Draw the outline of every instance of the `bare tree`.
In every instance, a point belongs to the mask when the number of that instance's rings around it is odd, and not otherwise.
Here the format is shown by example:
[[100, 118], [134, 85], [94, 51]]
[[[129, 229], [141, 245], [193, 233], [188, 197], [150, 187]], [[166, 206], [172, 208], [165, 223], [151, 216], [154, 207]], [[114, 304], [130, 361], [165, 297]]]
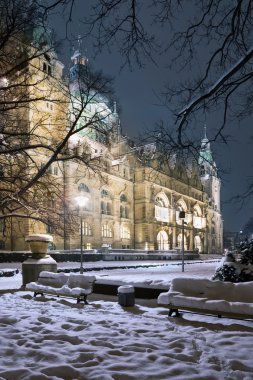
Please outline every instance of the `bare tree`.
[[[252, 60], [253, 56], [252, 43], [252, 0], [229, 1], [225, 0], [195, 0], [191, 2], [183, 0], [97, 0], [86, 6], [87, 17], [83, 21], [86, 28], [86, 36], [91, 36], [96, 40], [94, 45], [100, 51], [105, 46], [111, 50], [114, 46], [122, 55], [124, 64], [144, 64], [146, 59], [152, 59], [155, 63], [155, 58], [162, 55], [164, 62], [167, 58], [168, 74], [168, 80], [170, 81], [170, 70], [176, 70], [179, 78], [183, 78], [181, 85], [178, 80], [174, 87], [170, 84], [166, 86], [163, 92], [163, 101], [170, 111], [174, 113], [177, 135], [176, 139], [170, 142], [187, 149], [193, 142], [188, 132], [195, 116], [199, 118], [204, 113], [220, 111], [220, 123], [211, 140], [227, 141], [224, 130], [228, 117], [242, 118], [252, 113]], [[61, 7], [68, 15], [68, 22], [72, 19], [73, 9], [77, 4], [76, 0], [50, 1], [42, 7], [46, 14], [56, 7]]]
[[64, 166], [66, 162], [76, 162], [82, 164], [89, 170], [98, 171], [101, 167], [102, 155], [96, 155], [91, 152], [84, 138], [80, 149], [80, 135], [87, 135], [87, 131], [94, 130], [107, 137], [111, 127], [103, 123], [110, 115], [110, 107], [103, 110], [94, 107], [88, 112], [90, 105], [96, 103], [98, 94], [111, 95], [111, 80], [98, 73], [93, 73], [87, 66], [85, 80], [77, 76], [75, 83], [75, 91], [62, 77], [62, 64], [58, 61], [55, 51], [54, 37], [47, 28], [45, 16], [35, 2], [24, 2], [20, 0], [0, 0], [0, 139], [0, 218], [3, 222], [3, 232], [19, 228], [25, 233], [24, 221], [29, 219], [30, 227], [35, 220], [56, 229], [58, 234], [62, 232], [64, 221], [64, 207], [65, 197]]

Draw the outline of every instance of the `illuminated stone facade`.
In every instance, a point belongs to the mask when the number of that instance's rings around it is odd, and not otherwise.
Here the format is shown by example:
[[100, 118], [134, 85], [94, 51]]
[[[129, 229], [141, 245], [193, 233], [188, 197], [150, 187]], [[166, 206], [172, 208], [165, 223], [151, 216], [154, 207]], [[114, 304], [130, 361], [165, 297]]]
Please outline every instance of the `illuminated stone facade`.
[[[120, 122], [115, 105], [109, 106], [106, 97], [90, 92], [92, 99], [80, 118], [77, 127], [92, 119], [96, 113], [100, 115], [99, 128], [84, 128], [69, 143], [69, 149], [81, 153], [89, 154], [91, 159], [98, 163], [91, 169], [74, 161], [52, 164], [48, 177], [52, 176], [59, 184], [58, 189], [63, 200], [62, 204], [54, 205], [57, 209], [61, 208], [63, 231], [53, 230], [39, 222], [29, 221], [23, 222], [23, 233], [15, 232], [15, 240], [12, 233], [4, 238], [6, 249], [27, 249], [23, 242], [25, 234], [46, 232], [54, 235], [54, 242], [57, 249], [73, 249], [80, 248], [80, 221], [82, 217], [84, 249], [101, 249], [101, 247], [166, 251], [182, 247], [182, 221], [179, 217], [180, 210], [185, 212], [184, 240], [185, 250], [209, 253], [221, 253], [223, 228], [220, 207], [220, 183], [208, 140], [204, 137], [199, 157], [199, 165], [180, 166], [175, 157], [158, 170], [156, 164], [159, 159], [159, 150], [153, 143], [140, 148], [136, 147], [121, 133]], [[30, 126], [35, 125], [37, 118], [46, 117], [45, 135], [55, 130], [55, 136], [61, 137], [61, 128], [66, 129], [67, 112], [71, 112], [74, 120], [78, 106], [78, 97], [85, 89], [85, 68], [87, 61], [77, 49], [72, 58], [73, 65], [70, 72], [70, 90], [75, 96], [75, 102], [63, 102], [65, 109], [58, 109], [54, 102], [50, 102], [50, 97], [34, 110], [30, 109], [29, 114]], [[53, 101], [55, 95], [55, 79], [50, 79], [52, 72], [59, 82], [63, 67], [55, 57], [45, 56], [37, 60], [43, 71], [51, 69], [49, 77], [45, 83]], [[77, 208], [75, 197], [85, 195], [87, 202], [83, 210]], [[43, 165], [43, 150], [41, 156], [34, 158], [38, 165]], [[62, 83], [62, 95], [56, 95], [64, 97], [64, 86]], [[47, 202], [55, 202], [50, 197]], [[105, 132], [110, 132], [108, 137]], [[12, 223], [16, 223], [14, 217]]]

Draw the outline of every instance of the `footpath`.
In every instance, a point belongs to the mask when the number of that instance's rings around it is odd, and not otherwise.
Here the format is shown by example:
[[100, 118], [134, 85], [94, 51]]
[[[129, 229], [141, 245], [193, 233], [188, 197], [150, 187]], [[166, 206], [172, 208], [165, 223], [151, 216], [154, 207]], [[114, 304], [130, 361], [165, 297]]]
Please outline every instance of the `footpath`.
[[[171, 279], [178, 276], [199, 276], [210, 278], [222, 256], [219, 255], [201, 255], [199, 259], [185, 262], [186, 266], [185, 273], [182, 274], [181, 267], [181, 261], [152, 261], [144, 262], [142, 261], [118, 263], [120, 262], [104, 262], [84, 263], [85, 269], [85, 273], [90, 274], [93, 272], [98, 278], [94, 286], [93, 294], [108, 296], [113, 297], [117, 297], [118, 287], [122, 285], [129, 284], [133, 285], [135, 289], [135, 297], [139, 299], [157, 299], [160, 293], [169, 289]], [[22, 284], [22, 263], [1, 263], [0, 271], [5, 272], [9, 277], [0, 277], [0, 294], [22, 290], [21, 284]], [[80, 267], [80, 262], [70, 263], [58, 263], [58, 271], [75, 272], [79, 273]], [[166, 281], [159, 281], [161, 279]]]

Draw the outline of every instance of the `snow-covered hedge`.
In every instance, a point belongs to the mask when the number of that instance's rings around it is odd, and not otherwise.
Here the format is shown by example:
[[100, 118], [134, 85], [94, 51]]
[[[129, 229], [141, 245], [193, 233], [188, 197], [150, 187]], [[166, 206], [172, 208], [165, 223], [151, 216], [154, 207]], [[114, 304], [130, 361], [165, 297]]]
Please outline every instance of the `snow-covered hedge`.
[[244, 282], [253, 281], [253, 242], [248, 243], [243, 243], [237, 253], [230, 252], [223, 258], [216, 269], [214, 276], [212, 278], [213, 280], [217, 280], [235, 282]]
[[19, 270], [17, 269], [1, 269], [0, 272], [0, 277], [10, 277], [14, 276], [14, 275], [19, 273]]

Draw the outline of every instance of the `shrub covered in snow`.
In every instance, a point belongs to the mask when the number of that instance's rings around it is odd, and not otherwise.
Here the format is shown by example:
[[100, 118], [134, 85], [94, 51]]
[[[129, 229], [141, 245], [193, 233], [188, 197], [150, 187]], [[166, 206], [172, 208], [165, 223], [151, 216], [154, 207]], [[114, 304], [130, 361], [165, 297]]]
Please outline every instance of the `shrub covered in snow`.
[[217, 268], [213, 277], [211, 278], [214, 280], [226, 281], [235, 282], [242, 282], [253, 281], [253, 242], [246, 242], [241, 243], [238, 252], [235, 253], [229, 252], [227, 254], [221, 261]]

